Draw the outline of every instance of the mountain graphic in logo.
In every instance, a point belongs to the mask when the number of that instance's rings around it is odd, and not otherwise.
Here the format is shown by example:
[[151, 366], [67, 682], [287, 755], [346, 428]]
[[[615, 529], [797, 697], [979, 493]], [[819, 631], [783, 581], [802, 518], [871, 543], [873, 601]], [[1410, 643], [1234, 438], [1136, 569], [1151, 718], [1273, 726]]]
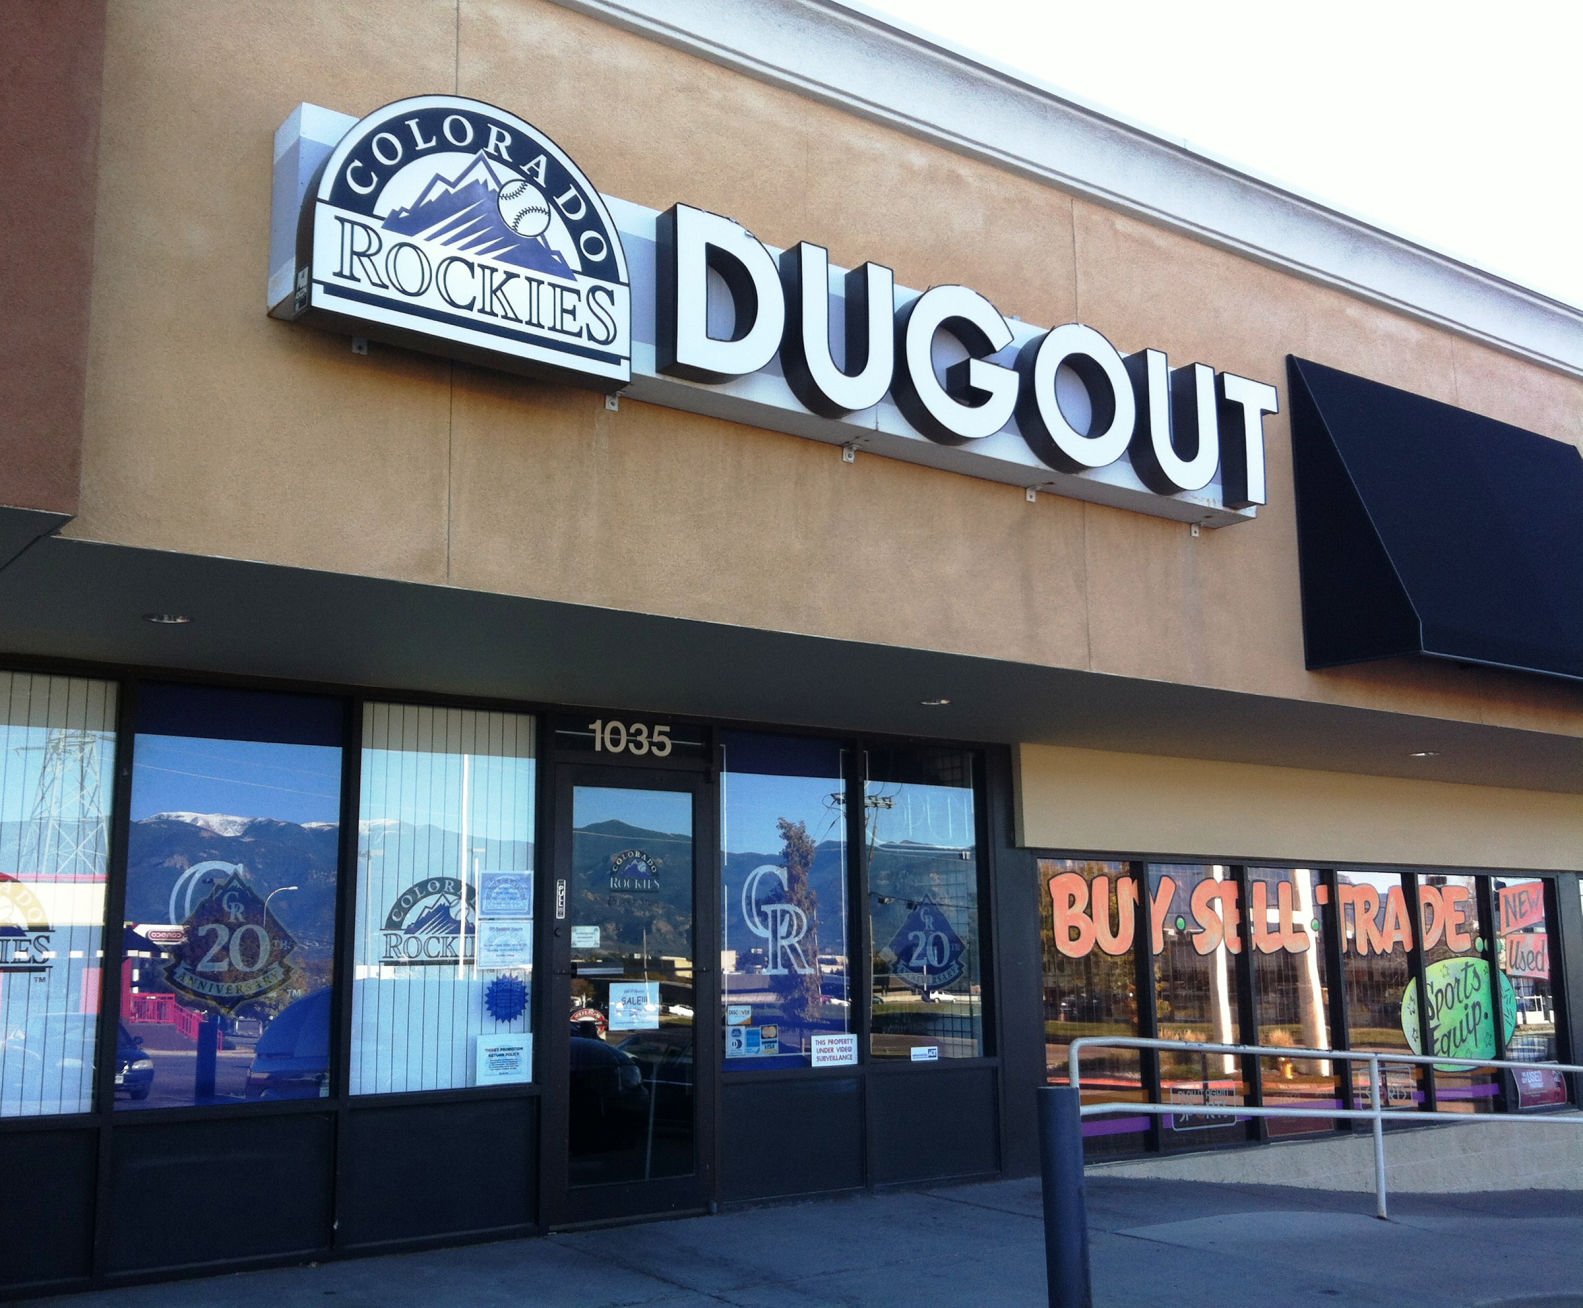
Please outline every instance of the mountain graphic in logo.
[[457, 248], [461, 252], [571, 280], [574, 274], [567, 262], [540, 236], [523, 237], [503, 220], [498, 199], [502, 188], [521, 179], [513, 171], [500, 168], [480, 150], [454, 178], [434, 175], [411, 206], [394, 209], [382, 222], [386, 230]]
[[418, 917], [406, 924], [405, 929], [408, 935], [428, 935], [432, 934], [455, 935], [460, 934], [460, 903], [458, 898], [442, 898], [438, 899]]

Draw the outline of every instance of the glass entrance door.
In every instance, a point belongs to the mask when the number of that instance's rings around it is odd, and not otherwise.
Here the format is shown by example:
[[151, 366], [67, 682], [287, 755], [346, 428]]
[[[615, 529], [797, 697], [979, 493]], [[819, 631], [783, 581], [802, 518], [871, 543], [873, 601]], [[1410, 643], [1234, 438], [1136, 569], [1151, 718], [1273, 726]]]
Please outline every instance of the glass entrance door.
[[700, 1053], [700, 1034], [713, 1028], [697, 1018], [713, 1000], [696, 945], [702, 934], [695, 914], [700, 851], [711, 847], [702, 835], [701, 785], [686, 776], [626, 769], [571, 769], [558, 788], [560, 820], [554, 930], [555, 963], [549, 1038], [557, 1047], [548, 1074], [556, 1091], [548, 1108], [553, 1157], [564, 1147], [564, 1186], [547, 1197], [553, 1223], [565, 1224], [698, 1207], [708, 1202], [708, 1180], [701, 1156], [706, 1091], [696, 1070], [711, 1066]]

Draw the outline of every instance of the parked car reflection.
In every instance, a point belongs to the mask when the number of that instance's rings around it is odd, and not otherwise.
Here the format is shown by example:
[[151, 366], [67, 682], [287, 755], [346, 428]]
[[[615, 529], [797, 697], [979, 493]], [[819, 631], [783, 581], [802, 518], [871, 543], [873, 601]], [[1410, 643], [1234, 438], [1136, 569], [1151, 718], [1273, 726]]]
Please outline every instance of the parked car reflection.
[[[54, 1013], [33, 1017], [7, 1035], [0, 1065], [10, 1067], [10, 1077], [19, 1085], [33, 1087], [38, 1105], [46, 1111], [85, 1111], [89, 1105], [95, 1067], [92, 1054], [97, 1038], [98, 1016], [90, 1013]], [[118, 1022], [114, 1084], [115, 1093], [125, 1093], [136, 1101], [148, 1098], [155, 1072], [153, 1059], [142, 1049], [142, 1040], [132, 1035], [123, 1023]]]
[[118, 1023], [115, 1087], [117, 1093], [125, 1093], [133, 1100], [146, 1100], [151, 1092], [155, 1071], [154, 1061], [143, 1048], [143, 1038], [133, 1036], [123, 1023]]
[[654, 1114], [656, 1123], [668, 1127], [690, 1128], [692, 1122], [695, 1078], [693, 1030], [690, 1024], [643, 1032], [630, 1036], [619, 1045], [619, 1050], [633, 1059], [640, 1067], [643, 1082], [654, 1096]]
[[285, 1099], [322, 1097], [329, 1093], [329, 1064], [330, 988], [324, 988], [290, 1004], [267, 1025], [255, 1048], [253, 1061], [247, 1075], [244, 1092], [246, 1099]]
[[644, 1135], [648, 1118], [649, 1098], [644, 1085], [644, 1072], [632, 1055], [595, 1037], [573, 1033], [570, 1037], [570, 1145], [574, 1156], [627, 1148]]

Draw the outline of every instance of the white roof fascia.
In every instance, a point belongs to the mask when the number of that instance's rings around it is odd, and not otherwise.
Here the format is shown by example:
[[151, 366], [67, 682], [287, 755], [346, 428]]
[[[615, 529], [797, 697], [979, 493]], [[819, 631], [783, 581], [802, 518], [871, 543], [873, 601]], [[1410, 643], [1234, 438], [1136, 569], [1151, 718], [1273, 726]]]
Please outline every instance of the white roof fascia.
[[970, 156], [982, 159], [1282, 270], [1441, 327], [1563, 373], [1583, 377], [1583, 312], [1298, 195], [1095, 110], [986, 58], [950, 48], [917, 30], [851, 3], [811, 0], [553, 0], [562, 6]]

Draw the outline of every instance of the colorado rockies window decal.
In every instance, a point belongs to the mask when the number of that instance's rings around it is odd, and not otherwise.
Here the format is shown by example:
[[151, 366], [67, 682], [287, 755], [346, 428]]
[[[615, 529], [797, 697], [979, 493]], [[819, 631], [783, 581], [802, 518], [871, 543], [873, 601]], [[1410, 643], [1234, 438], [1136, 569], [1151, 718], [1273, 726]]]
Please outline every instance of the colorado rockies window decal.
[[614, 391], [631, 379], [630, 289], [625, 255], [615, 226], [593, 184], [555, 143], [524, 121], [491, 105], [456, 97], [420, 96], [389, 104], [355, 124], [329, 157], [301, 209], [291, 317], [300, 321], [508, 370]]

